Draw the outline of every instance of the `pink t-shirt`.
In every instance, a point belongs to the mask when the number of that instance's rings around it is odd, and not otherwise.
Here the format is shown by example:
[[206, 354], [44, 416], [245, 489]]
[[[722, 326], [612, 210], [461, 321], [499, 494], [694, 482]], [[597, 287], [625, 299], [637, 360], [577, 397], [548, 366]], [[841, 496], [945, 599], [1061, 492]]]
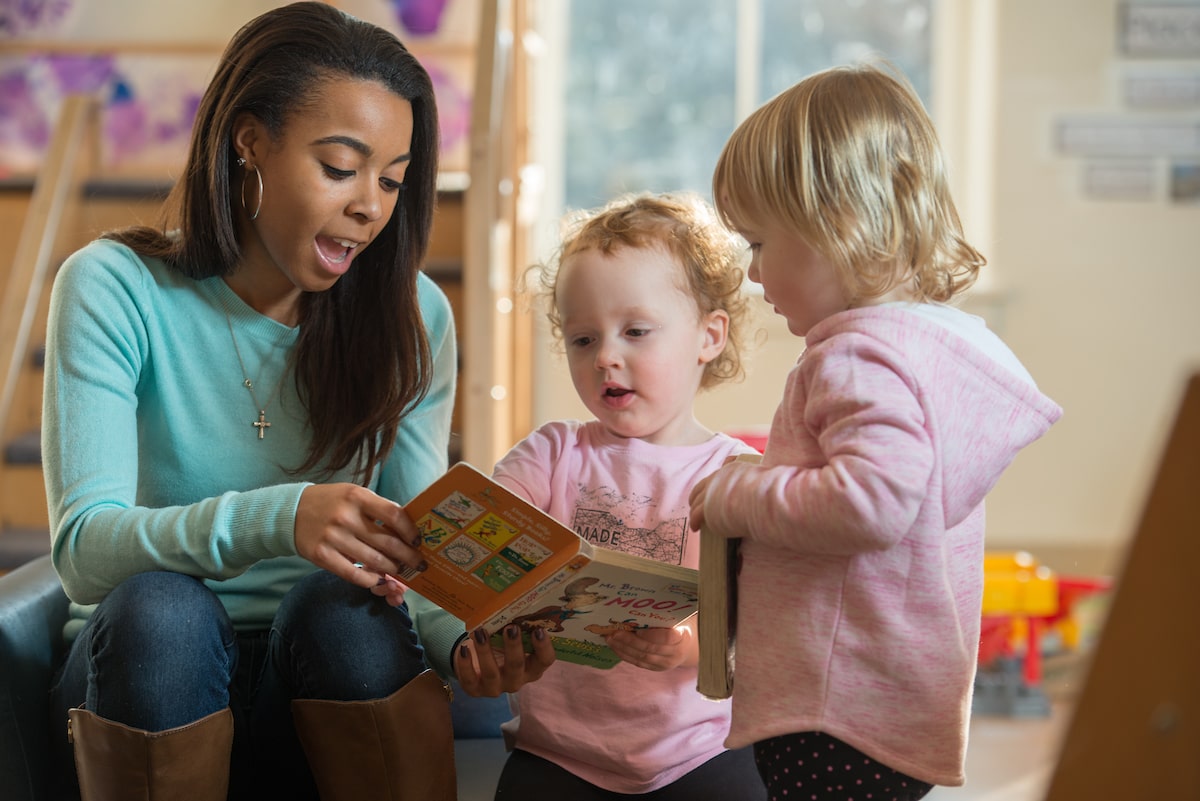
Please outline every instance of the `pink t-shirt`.
[[[540, 680], [527, 685], [513, 696], [514, 719], [502, 727], [510, 745], [548, 759], [588, 782], [617, 793], [644, 793], [665, 786], [722, 752], [729, 727], [730, 703], [709, 701], [696, 691], [696, 667], [657, 672], [620, 663], [609, 671], [567, 663], [555, 663]], [[496, 479], [598, 545], [688, 567], [699, 567], [698, 534], [687, 526], [689, 489], [700, 479], [719, 468], [729, 456], [753, 450], [736, 439], [718, 434], [699, 446], [668, 447], [612, 436], [597, 422], [558, 421], [544, 425], [513, 448], [495, 467]]]

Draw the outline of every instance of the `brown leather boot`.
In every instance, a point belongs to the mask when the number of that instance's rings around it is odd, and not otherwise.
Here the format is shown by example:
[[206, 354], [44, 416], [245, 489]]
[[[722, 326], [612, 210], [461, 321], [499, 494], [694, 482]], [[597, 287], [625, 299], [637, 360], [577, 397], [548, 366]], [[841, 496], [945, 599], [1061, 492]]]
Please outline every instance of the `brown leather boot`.
[[305, 699], [292, 701], [293, 718], [322, 801], [361, 801], [368, 798], [381, 798], [390, 801], [457, 801], [457, 791], [449, 689], [432, 670], [427, 670], [390, 696], [380, 700], [345, 702]]
[[96, 801], [192, 799], [199, 801], [225, 801], [227, 794], [234, 727], [231, 711], [227, 708], [187, 725], [159, 732], [147, 732], [105, 719], [83, 709], [69, 709], [68, 737], [72, 742], [82, 801]]

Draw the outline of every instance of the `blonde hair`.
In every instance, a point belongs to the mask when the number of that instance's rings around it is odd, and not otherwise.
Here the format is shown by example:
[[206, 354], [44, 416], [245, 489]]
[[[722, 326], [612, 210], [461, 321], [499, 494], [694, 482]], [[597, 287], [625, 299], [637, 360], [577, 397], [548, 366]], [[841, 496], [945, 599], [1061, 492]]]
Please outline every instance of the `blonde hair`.
[[753, 230], [762, 217], [795, 231], [837, 268], [852, 303], [879, 297], [907, 281], [917, 300], [945, 302], [973, 284], [986, 260], [965, 240], [947, 182], [945, 165], [935, 130], [914, 89], [902, 75], [873, 64], [837, 67], [813, 74], [760, 107], [737, 128], [724, 147], [713, 175], [713, 195], [722, 221], [738, 230]]
[[555, 299], [561, 267], [567, 258], [589, 249], [608, 255], [620, 248], [663, 248], [680, 267], [680, 288], [695, 301], [699, 319], [714, 311], [723, 310], [730, 316], [726, 346], [720, 355], [705, 365], [700, 387], [705, 388], [744, 376], [743, 350], [751, 312], [748, 299], [742, 290], [746, 252], [743, 242], [722, 225], [709, 204], [692, 192], [657, 194], [641, 193], [623, 195], [597, 209], [571, 213], [564, 218], [564, 232], [555, 257], [546, 264], [536, 265], [539, 299], [543, 302], [553, 335], [562, 342], [561, 320]]

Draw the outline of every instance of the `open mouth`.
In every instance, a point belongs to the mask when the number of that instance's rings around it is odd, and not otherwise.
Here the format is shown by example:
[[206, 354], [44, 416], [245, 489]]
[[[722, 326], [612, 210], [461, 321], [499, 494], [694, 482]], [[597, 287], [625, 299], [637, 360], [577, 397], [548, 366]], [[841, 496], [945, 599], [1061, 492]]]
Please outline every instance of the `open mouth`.
[[614, 410], [621, 410], [629, 408], [634, 402], [636, 398], [636, 393], [633, 389], [617, 386], [606, 386], [601, 393], [601, 401], [605, 407]]
[[637, 401], [637, 394], [635, 390], [607, 381], [601, 388], [599, 402], [602, 408], [614, 413], [626, 412], [631, 409]]
[[342, 264], [352, 255], [359, 246], [359, 243], [349, 240], [321, 236], [317, 238], [317, 245], [323, 257], [332, 264]]

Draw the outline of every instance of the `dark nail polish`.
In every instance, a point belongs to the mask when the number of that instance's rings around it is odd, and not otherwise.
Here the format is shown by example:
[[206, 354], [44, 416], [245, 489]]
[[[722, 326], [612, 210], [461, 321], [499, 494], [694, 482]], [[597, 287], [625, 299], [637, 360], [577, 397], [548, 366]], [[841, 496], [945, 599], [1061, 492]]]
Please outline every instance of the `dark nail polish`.
[[477, 643], [481, 644], [481, 645], [486, 643], [488, 638], [486, 631], [482, 628], [478, 628], [473, 631], [473, 636]]
[[459, 655], [463, 658], [469, 658], [469, 647], [465, 644], [461, 644], [459, 647]]
[[419, 572], [425, 572], [428, 568], [428, 564], [426, 561], [422, 560], [415, 569]]
[[533, 634], [534, 638], [540, 641], [544, 640], [546, 637], [546, 633], [544, 629], [539, 627], [534, 629]]
[[511, 625], [505, 628], [505, 634], [508, 639], [513, 640], [517, 639], [519, 635], [519, 629], [516, 625]]

